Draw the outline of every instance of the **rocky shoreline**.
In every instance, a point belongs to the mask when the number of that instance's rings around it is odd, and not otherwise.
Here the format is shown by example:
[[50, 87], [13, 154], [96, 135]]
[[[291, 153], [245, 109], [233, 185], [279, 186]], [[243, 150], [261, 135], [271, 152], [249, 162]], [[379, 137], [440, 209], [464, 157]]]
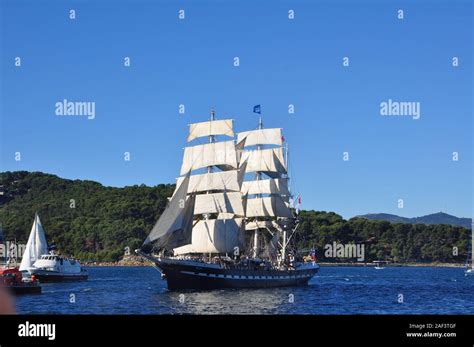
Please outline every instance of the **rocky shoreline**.
[[[153, 266], [153, 263], [138, 256], [127, 256], [117, 262], [83, 262], [83, 266], [94, 267], [109, 267], [132, 266]], [[443, 263], [436, 262], [432, 263], [390, 263], [385, 266], [388, 267], [439, 267], [462, 268], [466, 265], [459, 263]], [[318, 264], [323, 267], [341, 267], [345, 266], [356, 267], [372, 267], [376, 265], [373, 263], [341, 263], [319, 262]]]
[[151, 266], [154, 264], [153, 263], [138, 256], [125, 256], [124, 258], [117, 262], [82, 262], [83, 265], [89, 267], [110, 267], [131, 266]]

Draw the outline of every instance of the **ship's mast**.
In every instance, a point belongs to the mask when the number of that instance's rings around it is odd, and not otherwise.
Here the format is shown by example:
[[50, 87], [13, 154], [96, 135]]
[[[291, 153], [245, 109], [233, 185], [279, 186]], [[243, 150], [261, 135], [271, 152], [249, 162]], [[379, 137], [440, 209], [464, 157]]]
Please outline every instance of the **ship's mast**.
[[[210, 114], [210, 120], [211, 122], [215, 120], [215, 111], [212, 107]], [[209, 143], [214, 143], [215, 141], [215, 137], [214, 135], [210, 135], [208, 139], [209, 139]], [[213, 166], [208, 166], [207, 171], [208, 173], [212, 173], [213, 171]], [[207, 214], [204, 216], [207, 221], [211, 215]], [[212, 255], [213, 254], [209, 253], [209, 259], [211, 259]], [[206, 194], [210, 194], [210, 191], [207, 191]]]
[[[210, 119], [211, 122], [215, 120], [215, 110], [211, 108]], [[214, 135], [210, 135], [209, 138], [209, 143], [214, 143], [215, 141], [215, 137]], [[208, 173], [211, 173], [212, 171], [212, 166], [209, 166], [208, 169]]]
[[[259, 230], [257, 227], [254, 232], [254, 239], [253, 254], [253, 258], [257, 258], [258, 256], [258, 244]], [[263, 129], [263, 123], [262, 118], [260, 115], [258, 128], [259, 130]], [[256, 174], [256, 179], [257, 181], [261, 179], [261, 172], [257, 171]], [[262, 145], [257, 145], [257, 149], [260, 150], [262, 149]], [[256, 198], [260, 198], [262, 194], [258, 194]]]
[[[286, 258], [287, 235], [287, 224], [283, 224], [282, 243], [281, 260], [284, 265]], [[289, 176], [288, 171], [289, 173], [288, 162], [288, 158], [289, 150], [288, 145], [286, 142], [285, 149], [285, 165], [287, 172], [286, 177], [288, 185], [288, 189], [290, 192], [290, 196], [291, 198], [291, 194], [289, 182]]]

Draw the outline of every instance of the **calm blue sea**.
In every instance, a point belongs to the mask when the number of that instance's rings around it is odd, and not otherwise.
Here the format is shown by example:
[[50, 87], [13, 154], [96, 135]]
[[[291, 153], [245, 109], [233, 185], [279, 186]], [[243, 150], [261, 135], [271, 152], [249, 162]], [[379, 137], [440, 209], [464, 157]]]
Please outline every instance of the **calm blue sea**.
[[[464, 278], [463, 269], [448, 268], [404, 267], [389, 267], [383, 270], [357, 267], [323, 267], [315, 278], [306, 287], [248, 290], [219, 290], [199, 292], [168, 292], [165, 281], [161, 280], [159, 272], [152, 267], [89, 267], [90, 278], [87, 282], [43, 284], [43, 294], [18, 297], [16, 303], [18, 313], [29, 314], [211, 314], [474, 314], [474, 278]], [[403, 295], [403, 303], [399, 303], [400, 295]]]

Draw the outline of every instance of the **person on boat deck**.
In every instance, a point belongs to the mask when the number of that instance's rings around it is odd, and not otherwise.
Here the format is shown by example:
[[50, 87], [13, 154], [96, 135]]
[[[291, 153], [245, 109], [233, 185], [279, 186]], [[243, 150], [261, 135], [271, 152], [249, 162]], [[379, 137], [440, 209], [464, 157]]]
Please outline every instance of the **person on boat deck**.
[[289, 258], [290, 262], [290, 267], [293, 268], [294, 268], [295, 262], [295, 256], [294, 258], [293, 254], [290, 254]]
[[13, 300], [9, 293], [2, 287], [0, 287], [0, 314], [15, 314], [15, 312]]

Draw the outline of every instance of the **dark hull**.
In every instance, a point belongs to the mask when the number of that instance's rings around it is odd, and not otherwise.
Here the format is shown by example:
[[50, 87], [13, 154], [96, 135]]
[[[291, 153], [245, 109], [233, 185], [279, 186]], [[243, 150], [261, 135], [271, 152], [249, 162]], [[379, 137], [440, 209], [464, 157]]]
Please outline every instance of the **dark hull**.
[[66, 274], [53, 271], [37, 270], [31, 272], [31, 275], [34, 275], [41, 283], [56, 282], [82, 281], [87, 280], [88, 276], [87, 272], [84, 272], [76, 274]]
[[226, 269], [218, 267], [207, 266], [206, 264], [201, 265], [196, 262], [163, 259], [163, 260], [155, 259], [155, 264], [165, 276], [169, 290], [195, 289], [199, 290], [208, 289], [231, 288], [267, 288], [297, 286], [306, 285], [311, 278], [316, 274], [319, 269], [317, 265], [294, 270], [261, 270], [239, 269]]

